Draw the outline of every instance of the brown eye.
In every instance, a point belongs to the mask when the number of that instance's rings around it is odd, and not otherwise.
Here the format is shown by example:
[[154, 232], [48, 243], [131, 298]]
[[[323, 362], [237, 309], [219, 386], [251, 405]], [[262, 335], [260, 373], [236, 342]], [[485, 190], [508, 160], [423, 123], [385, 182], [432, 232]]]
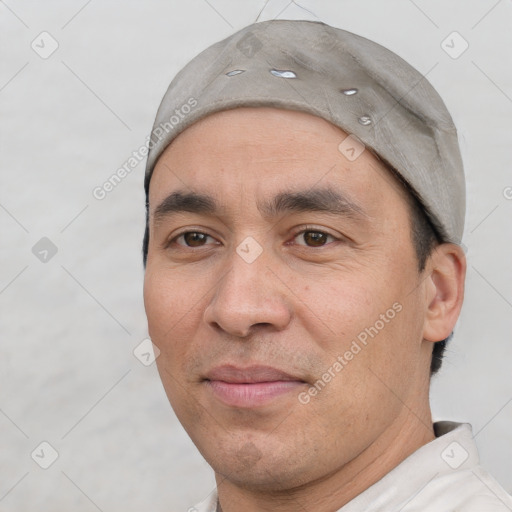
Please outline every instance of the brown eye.
[[317, 232], [305, 232], [304, 235], [304, 239], [308, 245], [315, 246], [319, 246], [324, 245], [327, 239], [327, 235], [323, 233]]
[[182, 238], [187, 246], [192, 247], [199, 247], [204, 245], [209, 236], [203, 233], [197, 232], [185, 232], [177, 239]]
[[319, 231], [307, 230], [309, 231], [303, 231], [297, 235], [297, 238], [303, 240], [304, 244], [299, 243], [299, 245], [305, 245], [311, 247], [321, 247], [327, 244], [330, 239], [335, 240], [333, 236], [323, 232]]

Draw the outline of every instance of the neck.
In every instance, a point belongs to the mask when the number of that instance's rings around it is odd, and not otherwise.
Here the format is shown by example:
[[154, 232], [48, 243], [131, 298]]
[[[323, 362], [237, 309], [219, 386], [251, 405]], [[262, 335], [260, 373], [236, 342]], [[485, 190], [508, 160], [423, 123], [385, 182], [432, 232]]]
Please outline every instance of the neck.
[[299, 487], [268, 493], [261, 493], [252, 489], [241, 488], [216, 473], [220, 505], [217, 511], [232, 512], [243, 510], [247, 512], [290, 512], [298, 510], [314, 510], [318, 512], [331, 512], [340, 508], [349, 502], [383, 477], [410, 455], [422, 446], [435, 439], [428, 400], [425, 409], [419, 413], [404, 408], [403, 413], [369, 446], [355, 458], [329, 474], [315, 481], [304, 484]]

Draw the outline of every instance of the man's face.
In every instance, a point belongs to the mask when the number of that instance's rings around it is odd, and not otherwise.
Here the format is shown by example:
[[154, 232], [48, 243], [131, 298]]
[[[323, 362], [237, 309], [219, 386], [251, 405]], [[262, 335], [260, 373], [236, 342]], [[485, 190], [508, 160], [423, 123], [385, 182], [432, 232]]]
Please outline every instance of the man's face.
[[150, 188], [150, 234], [144, 293], [150, 336], [161, 352], [156, 362], [167, 396], [184, 428], [215, 471], [236, 483], [261, 489], [286, 489], [327, 476], [369, 450], [392, 441], [398, 428], [427, 395], [430, 348], [422, 339], [426, 307], [426, 293], [411, 240], [409, 210], [404, 193], [386, 168], [367, 150], [352, 162], [337, 148], [348, 135], [324, 120], [305, 113], [266, 108], [244, 108], [213, 114], [185, 130], [165, 151], [154, 170]]

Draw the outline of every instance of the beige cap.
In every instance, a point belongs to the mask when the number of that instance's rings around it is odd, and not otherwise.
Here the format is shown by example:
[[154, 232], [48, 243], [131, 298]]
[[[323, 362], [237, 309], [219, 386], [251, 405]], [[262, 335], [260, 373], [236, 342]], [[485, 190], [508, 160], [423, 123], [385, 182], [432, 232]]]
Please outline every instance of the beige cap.
[[150, 140], [145, 180], [146, 195], [153, 169], [160, 155], [178, 134], [197, 121], [215, 112], [241, 107], [267, 106], [307, 112], [325, 119], [357, 138], [399, 173], [415, 192], [444, 241], [460, 243], [463, 235], [465, 211], [465, 179], [456, 130], [451, 117], [439, 95], [425, 77], [393, 52], [365, 38], [320, 22], [297, 20], [273, 20], [253, 24], [206, 49], [186, 65], [172, 81], [159, 107]]

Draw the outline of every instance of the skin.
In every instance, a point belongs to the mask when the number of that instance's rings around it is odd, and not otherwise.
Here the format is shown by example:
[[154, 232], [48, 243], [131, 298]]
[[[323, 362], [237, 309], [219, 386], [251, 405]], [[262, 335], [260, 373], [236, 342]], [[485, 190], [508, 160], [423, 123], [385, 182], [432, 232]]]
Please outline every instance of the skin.
[[[144, 297], [150, 336], [161, 352], [156, 362], [165, 391], [182, 425], [215, 472], [223, 512], [315, 510], [319, 512], [335, 511], [380, 479], [415, 450], [434, 439], [429, 399], [429, 368], [433, 343], [449, 336], [461, 309], [466, 266], [463, 250], [453, 244], [440, 244], [428, 260], [424, 271], [419, 273], [411, 237], [408, 198], [383, 163], [367, 150], [351, 163], [337, 148], [348, 135], [325, 120], [305, 113], [269, 108], [242, 108], [213, 114], [184, 130], [163, 153], [155, 168], [150, 187], [150, 238], [144, 286]], [[243, 367], [260, 363], [282, 369], [300, 380], [295, 388], [257, 407], [228, 406], [213, 393], [205, 374], [223, 363]], [[359, 206], [361, 215], [338, 215], [322, 211], [284, 212], [272, 218], [262, 214], [257, 205], [284, 191], [309, 190], [314, 187], [331, 187]], [[360, 333], [372, 325], [395, 304], [402, 308], [308, 403], [300, 403], [299, 394], [308, 391], [349, 348]], [[178, 190], [212, 195], [222, 208], [215, 215], [183, 212], [155, 220], [155, 209], [170, 194]], [[250, 264], [235, 250], [249, 235], [262, 247], [262, 253]], [[185, 231], [208, 234], [181, 236]]]

